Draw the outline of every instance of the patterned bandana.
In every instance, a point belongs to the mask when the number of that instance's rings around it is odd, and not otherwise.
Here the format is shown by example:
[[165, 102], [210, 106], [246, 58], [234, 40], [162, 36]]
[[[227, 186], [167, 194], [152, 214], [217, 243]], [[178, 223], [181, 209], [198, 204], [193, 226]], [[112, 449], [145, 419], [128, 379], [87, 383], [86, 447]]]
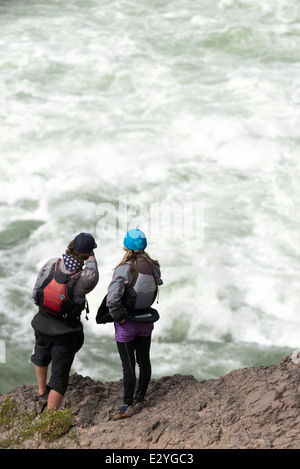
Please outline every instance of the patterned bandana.
[[62, 255], [65, 266], [68, 271], [73, 272], [82, 269], [84, 263], [80, 262], [80, 261], [75, 259], [71, 257], [66, 254], [64, 254]]

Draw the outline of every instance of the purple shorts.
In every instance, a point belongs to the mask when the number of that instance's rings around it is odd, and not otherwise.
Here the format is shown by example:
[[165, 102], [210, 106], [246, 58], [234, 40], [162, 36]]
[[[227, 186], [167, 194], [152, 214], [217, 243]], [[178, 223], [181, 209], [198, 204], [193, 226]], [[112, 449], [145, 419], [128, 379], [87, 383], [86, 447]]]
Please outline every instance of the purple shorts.
[[150, 336], [152, 332], [154, 327], [153, 323], [145, 322], [146, 323], [139, 322], [135, 322], [127, 320], [122, 324], [115, 323], [115, 340], [118, 342], [129, 342], [135, 339], [136, 336], [145, 337]]

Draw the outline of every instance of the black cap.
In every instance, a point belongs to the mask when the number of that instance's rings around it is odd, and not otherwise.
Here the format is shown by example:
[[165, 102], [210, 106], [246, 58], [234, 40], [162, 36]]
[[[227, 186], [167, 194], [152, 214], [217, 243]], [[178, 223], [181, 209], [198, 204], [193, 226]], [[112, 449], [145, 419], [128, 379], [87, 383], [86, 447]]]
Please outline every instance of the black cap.
[[74, 238], [73, 243], [74, 250], [81, 253], [88, 253], [92, 251], [93, 249], [97, 248], [97, 245], [92, 235], [88, 233], [80, 233]]

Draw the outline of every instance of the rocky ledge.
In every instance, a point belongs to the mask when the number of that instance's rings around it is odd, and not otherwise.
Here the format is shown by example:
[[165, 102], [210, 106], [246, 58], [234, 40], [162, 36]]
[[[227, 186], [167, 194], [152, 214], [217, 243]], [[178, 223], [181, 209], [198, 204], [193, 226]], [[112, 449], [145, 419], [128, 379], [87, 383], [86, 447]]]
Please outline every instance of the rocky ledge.
[[[146, 401], [140, 410], [130, 418], [114, 421], [112, 417], [122, 402], [122, 380], [115, 382], [101, 382], [75, 374], [70, 377], [69, 387], [63, 402], [63, 407], [73, 408], [76, 416], [76, 426], [80, 431], [81, 449], [88, 449], [222, 449], [252, 449], [256, 448], [263, 449], [275, 448], [280, 449], [300, 449], [300, 370], [298, 365], [289, 355], [279, 364], [235, 370], [218, 379], [198, 381], [192, 376], [176, 375], [151, 380]], [[17, 402], [20, 408], [41, 413], [41, 404], [37, 398], [37, 386], [31, 386], [19, 386], [9, 393], [0, 396], [0, 403], [8, 395]]]

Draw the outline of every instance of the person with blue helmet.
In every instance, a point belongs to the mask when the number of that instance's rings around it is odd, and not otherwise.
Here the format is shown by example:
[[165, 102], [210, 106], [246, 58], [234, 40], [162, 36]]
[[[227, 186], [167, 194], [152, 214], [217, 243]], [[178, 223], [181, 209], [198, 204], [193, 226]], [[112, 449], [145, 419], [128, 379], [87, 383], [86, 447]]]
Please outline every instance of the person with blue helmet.
[[[158, 290], [158, 286], [162, 284], [160, 268], [158, 261], [152, 259], [145, 251], [147, 240], [145, 235], [140, 229], [132, 229], [127, 232], [124, 238], [124, 248], [126, 252], [121, 262], [115, 269], [112, 280], [108, 288], [106, 299], [106, 305], [115, 327], [115, 338], [123, 369], [123, 382], [124, 392], [123, 405], [119, 411], [115, 414], [114, 419], [119, 419], [132, 416], [137, 408], [137, 404], [143, 402], [151, 377], [150, 349], [152, 332], [154, 327], [153, 323], [159, 319], [158, 311], [151, 307], [156, 297]], [[137, 361], [139, 368], [139, 380], [136, 392], [136, 379], [135, 366]]]
[[146, 249], [147, 245], [147, 240], [145, 234], [139, 229], [133, 229], [129, 231], [125, 234], [124, 241], [124, 247], [131, 251], [137, 250], [140, 251]]

